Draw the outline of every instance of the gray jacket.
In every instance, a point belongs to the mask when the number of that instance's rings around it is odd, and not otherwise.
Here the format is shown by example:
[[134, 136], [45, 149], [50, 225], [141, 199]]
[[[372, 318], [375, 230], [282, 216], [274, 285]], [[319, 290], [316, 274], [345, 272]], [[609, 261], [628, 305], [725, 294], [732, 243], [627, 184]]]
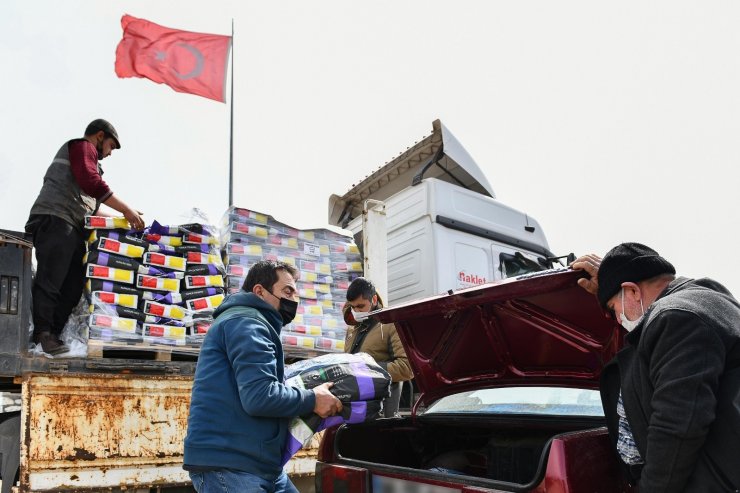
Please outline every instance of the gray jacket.
[[604, 369], [602, 376], [602, 398], [611, 438], [615, 444], [618, 432], [617, 399], [621, 387], [625, 411], [638, 449], [645, 462], [643, 467], [625, 466], [633, 479], [638, 481], [640, 492], [700, 492], [704, 493], [734, 491], [740, 487], [740, 318], [740, 304], [722, 285], [710, 279], [676, 278], [650, 307], [642, 321], [626, 338], [626, 345]]

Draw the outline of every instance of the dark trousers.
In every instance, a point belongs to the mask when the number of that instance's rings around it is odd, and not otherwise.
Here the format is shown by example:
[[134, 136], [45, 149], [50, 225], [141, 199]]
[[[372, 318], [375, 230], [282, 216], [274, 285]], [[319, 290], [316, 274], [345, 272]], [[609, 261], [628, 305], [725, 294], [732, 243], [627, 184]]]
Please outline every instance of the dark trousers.
[[33, 234], [33, 240], [36, 254], [37, 268], [32, 287], [34, 335], [47, 331], [57, 335], [61, 333], [70, 315], [80, 300], [84, 284], [84, 267], [82, 262], [85, 251], [84, 235], [64, 219], [51, 215], [32, 215], [26, 225], [26, 231]]
[[393, 417], [398, 411], [400, 402], [400, 398], [403, 386], [403, 382], [393, 382], [391, 385], [391, 395], [383, 400], [383, 416], [387, 418], [388, 417]]

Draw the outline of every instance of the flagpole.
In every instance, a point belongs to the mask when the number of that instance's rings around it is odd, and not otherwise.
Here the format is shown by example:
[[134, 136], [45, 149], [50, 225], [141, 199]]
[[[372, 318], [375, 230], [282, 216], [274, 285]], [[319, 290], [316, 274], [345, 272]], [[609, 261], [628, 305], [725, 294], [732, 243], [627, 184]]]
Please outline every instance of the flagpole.
[[231, 73], [230, 118], [230, 147], [229, 170], [229, 207], [233, 207], [233, 132], [234, 110], [234, 21], [232, 17], [231, 57]]

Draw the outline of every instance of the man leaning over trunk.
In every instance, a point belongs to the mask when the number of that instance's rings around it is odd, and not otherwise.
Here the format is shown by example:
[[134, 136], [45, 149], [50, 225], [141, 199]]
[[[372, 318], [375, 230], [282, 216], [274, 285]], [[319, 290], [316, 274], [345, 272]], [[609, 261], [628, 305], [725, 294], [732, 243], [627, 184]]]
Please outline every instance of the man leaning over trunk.
[[640, 243], [623, 243], [610, 250], [602, 260], [596, 255], [583, 256], [572, 264], [572, 268], [585, 270], [592, 279], [580, 279], [579, 284], [597, 297], [603, 308], [627, 330], [624, 348], [604, 368], [601, 379], [602, 401], [611, 438], [628, 478], [643, 492], [688, 492], [705, 493], [738, 491], [740, 482], [740, 304], [723, 285], [707, 278], [693, 279], [675, 276], [675, 268], [654, 250]]

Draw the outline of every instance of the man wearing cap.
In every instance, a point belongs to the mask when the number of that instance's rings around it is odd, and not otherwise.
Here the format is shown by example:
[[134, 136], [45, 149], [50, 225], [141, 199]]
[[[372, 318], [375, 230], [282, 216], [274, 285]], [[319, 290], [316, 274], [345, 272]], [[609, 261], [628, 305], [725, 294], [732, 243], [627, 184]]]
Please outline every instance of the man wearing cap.
[[124, 215], [134, 229], [143, 229], [144, 223], [140, 213], [130, 207], [115, 195], [102, 178], [103, 171], [99, 161], [109, 156], [113, 150], [121, 147], [117, 131], [107, 120], [96, 119], [87, 126], [83, 137], [70, 140], [64, 143], [56, 154], [44, 177], [42, 188], [31, 209], [29, 218], [25, 226], [27, 232], [33, 234], [37, 263], [37, 269], [32, 288], [34, 333], [33, 341], [41, 345], [42, 349], [49, 354], [59, 354], [69, 350], [59, 337], [69, 316], [81, 297], [84, 281], [84, 270], [82, 260], [85, 252], [84, 237], [84, 219], [86, 215], [98, 213], [99, 205], [103, 203]]
[[624, 348], [604, 368], [601, 379], [601, 395], [610, 435], [629, 479], [638, 485], [641, 492], [715, 492], [738, 491], [740, 484], [740, 304], [724, 286], [708, 278], [692, 279], [675, 276], [675, 268], [654, 250], [640, 243], [623, 243], [610, 250], [602, 260], [596, 255], [581, 257], [573, 263], [572, 268], [585, 270], [592, 278], [579, 280], [580, 285], [597, 296], [600, 305], [627, 330]]

